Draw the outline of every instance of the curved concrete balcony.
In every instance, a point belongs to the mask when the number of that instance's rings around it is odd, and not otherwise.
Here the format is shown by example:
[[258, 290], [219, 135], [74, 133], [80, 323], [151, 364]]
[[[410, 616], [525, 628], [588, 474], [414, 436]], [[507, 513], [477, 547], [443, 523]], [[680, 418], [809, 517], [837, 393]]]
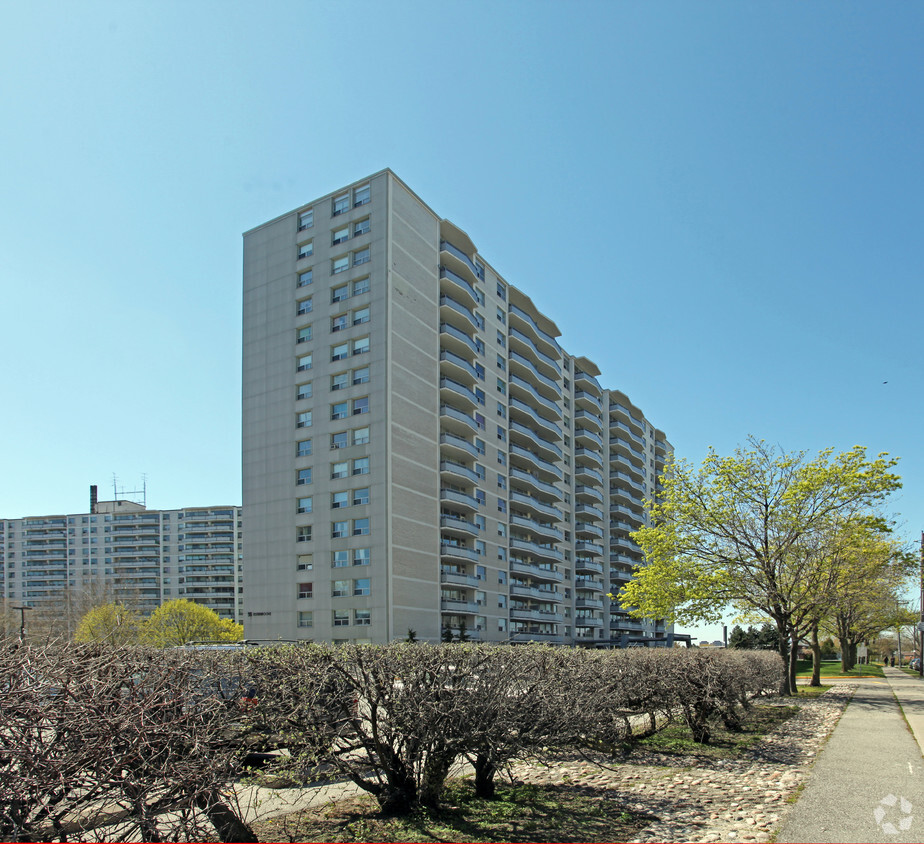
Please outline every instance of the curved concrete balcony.
[[466, 271], [470, 272], [474, 282], [478, 280], [484, 280], [484, 272], [464, 250], [445, 240], [440, 240], [440, 251], [445, 253], [457, 261]]
[[601, 543], [604, 537], [604, 532], [602, 528], [587, 522], [580, 521], [575, 524], [575, 534], [583, 539], [590, 538], [600, 539]]
[[603, 417], [584, 409], [580, 409], [574, 415], [575, 425], [581, 423], [599, 432], [603, 432], [604, 426]]
[[441, 377], [439, 382], [440, 396], [441, 403], [450, 403], [458, 408], [471, 411], [478, 407], [480, 403], [475, 393], [466, 385], [447, 377]]
[[597, 450], [584, 447], [579, 447], [575, 449], [575, 457], [583, 463], [594, 466], [601, 470], [603, 467], [603, 461], [602, 454]]
[[545, 480], [562, 480], [563, 476], [562, 471], [552, 463], [544, 459], [536, 453], [524, 447], [510, 442], [508, 453], [511, 458], [518, 458], [512, 461], [511, 465], [515, 465], [519, 464], [521, 460], [525, 462], [528, 468], [537, 470], [541, 478]]
[[[611, 546], [615, 547], [637, 554], [641, 556], [642, 552], [640, 547], [630, 538], [621, 536], [617, 534], [612, 534], [610, 540]], [[634, 529], [628, 523], [624, 523], [624, 527], [629, 530]]]
[[585, 558], [580, 557], [575, 560], [575, 572], [591, 572], [602, 575], [604, 567], [602, 563]]
[[603, 411], [602, 404], [600, 397], [588, 391], [578, 389], [575, 393], [575, 405], [582, 408], [586, 409], [600, 417], [602, 423], [602, 415]]
[[440, 405], [440, 417], [441, 427], [457, 431], [462, 431], [467, 434], [481, 432], [481, 430], [473, 417], [456, 408], [445, 404]]
[[615, 513], [628, 517], [630, 521], [635, 523], [631, 525], [631, 530], [635, 530], [644, 523], [642, 514], [622, 504], [616, 504], [611, 506], [610, 509], [611, 516]]
[[602, 592], [605, 587], [603, 581], [591, 577], [581, 576], [577, 576], [575, 579], [575, 588], [577, 589], [598, 592]]
[[471, 355], [473, 357], [481, 352], [475, 340], [466, 333], [455, 326], [444, 322], [440, 323], [440, 346], [463, 356]]
[[619, 420], [611, 421], [610, 426], [611, 435], [615, 431], [621, 432], [620, 434], [628, 437], [630, 441], [644, 451], [645, 443], [644, 438], [638, 435], [627, 425]]
[[512, 373], [517, 372], [527, 380], [533, 380], [534, 385], [540, 390], [545, 390], [545, 396], [554, 402], [561, 396], [561, 386], [554, 380], [541, 372], [530, 359], [514, 351], [509, 351], [508, 362]]
[[619, 480], [636, 492], [643, 497], [645, 493], [643, 484], [630, 474], [626, 472], [618, 470], [611, 470], [609, 476], [611, 480]]
[[481, 330], [483, 326], [472, 311], [460, 302], [446, 294], [442, 294], [439, 298], [440, 313], [441, 319], [459, 327], [464, 331], [472, 330], [477, 331]]
[[515, 560], [510, 562], [510, 572], [527, 576], [534, 580], [549, 582], [563, 582], [563, 574], [556, 570], [525, 562]]
[[535, 402], [548, 411], [554, 419], [561, 419], [563, 413], [556, 402], [547, 398], [540, 393], [533, 384], [530, 383], [525, 379], [511, 373], [508, 382], [508, 388], [511, 396], [515, 397], [518, 393], [522, 399], [523, 395], [527, 403], [531, 401]]
[[510, 584], [510, 595], [513, 596], [534, 598], [547, 603], [559, 603], [563, 601], [563, 594], [553, 589], [546, 589], [515, 584]]
[[473, 443], [462, 437], [449, 433], [442, 433], [439, 438], [441, 455], [460, 457], [464, 459], [470, 457], [478, 460], [481, 456]]
[[555, 380], [561, 376], [561, 369], [557, 362], [542, 351], [529, 336], [511, 325], [508, 332], [508, 340], [513, 350], [532, 360], [533, 364], [550, 379]]
[[620, 564], [624, 566], [634, 567], [643, 563], [643, 560], [639, 557], [634, 557], [622, 552], [610, 553], [610, 560], [611, 564]]
[[511, 491], [509, 497], [509, 501], [517, 504], [529, 511], [548, 517], [556, 521], [561, 521], [563, 517], [561, 510], [534, 497], [518, 491]]
[[549, 524], [544, 523], [525, 517], [517, 515], [510, 515], [510, 524], [528, 531], [534, 535], [550, 540], [561, 542], [563, 539], [563, 531]]
[[[615, 456], [616, 459], [629, 460], [633, 462], [637, 465], [644, 466], [645, 457], [644, 453], [633, 445], [627, 440], [618, 436], [611, 436], [610, 440], [611, 452], [611, 456]], [[612, 454], [615, 450], [615, 455]]]
[[604, 622], [602, 618], [590, 616], [576, 616], [574, 619], [575, 628], [601, 628], [604, 626]]
[[482, 532], [481, 528], [473, 522], [453, 516], [440, 515], [440, 527], [451, 533], [459, 533], [469, 536], [479, 536]]
[[440, 374], [449, 376], [468, 384], [470, 386], [478, 381], [478, 374], [475, 368], [470, 361], [448, 350], [442, 350], [439, 357], [440, 363]]
[[446, 502], [450, 502], [472, 511], [478, 510], [481, 505], [480, 501], [473, 496], [452, 489], [442, 488], [440, 491], [440, 500]]
[[485, 609], [475, 602], [449, 599], [441, 599], [441, 610], [445, 612], [449, 612], [470, 615], [478, 615]]
[[465, 254], [443, 241], [440, 270], [441, 290], [451, 290], [454, 294], [470, 301], [473, 308], [478, 305], [478, 297], [474, 286], [478, 279], [473, 265]]
[[518, 435], [526, 441], [530, 445], [539, 450], [541, 454], [551, 461], [562, 458], [562, 451], [555, 443], [543, 438], [536, 430], [521, 423], [511, 419], [508, 428], [508, 433]]
[[509, 396], [508, 409], [511, 419], [519, 417], [525, 417], [525, 424], [531, 427], [536, 426], [540, 432], [539, 436], [549, 440], [562, 440], [562, 429], [558, 424], [544, 417], [538, 410], [522, 400]]
[[588, 390], [598, 396], [602, 396], [602, 388], [596, 378], [585, 372], [576, 369], [574, 376], [574, 383], [576, 388], [580, 387], [581, 389]]
[[654, 444], [655, 450], [655, 454], [664, 456], [666, 458], [669, 454], [669, 450], [666, 442], [660, 439], [656, 439]]
[[585, 483], [591, 483], [595, 482], [599, 484], [603, 484], [603, 478], [600, 472], [587, 466], [581, 465], [574, 466], [575, 472], [575, 478]]
[[575, 603], [575, 607], [578, 608], [597, 609], [602, 610], [604, 606], [604, 602], [601, 598], [577, 597]]
[[480, 589], [484, 587], [484, 581], [480, 580], [474, 576], [460, 572], [452, 571], [443, 569], [440, 573], [440, 582], [447, 584]]
[[632, 426], [632, 430], [642, 437], [645, 432], [645, 426], [644, 421], [636, 418], [625, 405], [623, 405], [617, 401], [611, 401], [609, 407], [611, 418], [615, 417]]
[[545, 354], [553, 360], [556, 364], [561, 355], [560, 347], [553, 337], [540, 328], [532, 316], [518, 306], [510, 304], [508, 310], [508, 317], [512, 322], [517, 321], [524, 326], [527, 333], [532, 332], [533, 342], [542, 347]]
[[633, 491], [620, 486], [611, 486], [609, 491], [611, 497], [611, 501], [615, 501], [618, 503], [626, 503], [630, 506], [638, 510], [643, 510], [644, 506], [644, 500], [642, 496]]
[[585, 503], [578, 503], [575, 507], [575, 514], [591, 520], [598, 520], [602, 521], [604, 518], [603, 510]]
[[581, 484], [575, 485], [575, 494], [578, 499], [583, 500], [590, 500], [598, 502], [602, 504], [604, 501], [604, 496], [602, 490], [594, 486], [589, 486]]
[[531, 641], [540, 642], [545, 642], [551, 644], [564, 644], [564, 637], [557, 633], [550, 633], [526, 630], [527, 631], [512, 631], [510, 637], [509, 641], [514, 642], [527, 642]]
[[463, 560], [471, 562], [480, 562], [483, 558], [473, 549], [455, 545], [445, 542], [441, 540], [440, 549], [440, 556], [444, 559], [450, 559]]
[[510, 548], [527, 553], [531, 556], [542, 560], [559, 562], [563, 560], [563, 554], [561, 550], [553, 547], [518, 538], [511, 538], [510, 543]]
[[542, 493], [557, 501], [562, 500], [562, 495], [559, 489], [552, 484], [545, 482], [533, 474], [517, 468], [511, 467], [508, 476], [511, 481], [516, 481], [531, 490]]
[[575, 544], [576, 551], [586, 554], [596, 556], [603, 556], [604, 550], [602, 546], [586, 540], [578, 540]]
[[597, 448], [603, 450], [603, 442], [602, 437], [590, 430], [582, 427], [575, 428], [575, 442], [580, 444], [583, 447]]
[[511, 620], [537, 621], [541, 622], [560, 623], [564, 621], [564, 615], [556, 612], [549, 612], [532, 609], [517, 608], [511, 607], [509, 612]]

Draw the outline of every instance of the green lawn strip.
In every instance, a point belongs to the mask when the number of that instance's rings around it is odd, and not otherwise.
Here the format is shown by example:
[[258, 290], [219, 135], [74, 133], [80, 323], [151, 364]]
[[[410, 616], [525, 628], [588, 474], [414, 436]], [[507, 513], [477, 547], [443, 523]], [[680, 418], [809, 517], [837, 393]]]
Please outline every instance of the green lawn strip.
[[[875, 664], [858, 665], [846, 673], [842, 672], [840, 661], [821, 662], [820, 671], [820, 676], [828, 678], [869, 677], [884, 677], [882, 666]], [[812, 662], [808, 660], [799, 660], [797, 664], [797, 678], [810, 678], [812, 674]]]
[[[420, 810], [403, 818], [383, 818], [373, 797], [365, 795], [349, 798], [251, 825], [260, 841], [291, 842], [397, 842], [418, 841], [489, 842], [606, 842], [630, 840], [657, 818], [628, 810], [620, 796], [604, 789], [576, 784], [531, 784], [499, 782], [496, 800], [476, 798], [470, 779], [450, 780], [439, 811]], [[695, 743], [687, 726], [672, 725], [639, 743], [638, 752], [647, 755], [643, 764], [651, 765], [650, 754], [701, 759], [730, 759], [740, 756], [763, 736], [799, 711], [796, 705], [758, 703], [751, 707], [740, 731], [731, 731], [715, 724], [711, 742], [707, 746]], [[633, 752], [630, 746], [618, 762], [631, 765]]]
[[910, 676], [920, 679], [920, 675], [919, 671], [915, 669], [911, 669], [903, 666], [901, 669], [903, 672]]

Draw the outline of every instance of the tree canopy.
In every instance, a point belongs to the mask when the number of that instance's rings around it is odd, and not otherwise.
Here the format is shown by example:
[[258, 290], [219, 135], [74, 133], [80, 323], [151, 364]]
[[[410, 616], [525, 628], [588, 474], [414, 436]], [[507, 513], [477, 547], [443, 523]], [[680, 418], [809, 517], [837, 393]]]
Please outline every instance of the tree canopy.
[[140, 637], [142, 621], [138, 613], [119, 602], [105, 604], [92, 608], [81, 617], [75, 633], [75, 641], [80, 642], [104, 642], [116, 646], [136, 643]]
[[780, 649], [790, 668], [783, 692], [792, 691], [795, 646], [816, 620], [819, 606], [831, 600], [846, 558], [838, 552], [846, 525], [887, 533], [888, 525], [875, 514], [876, 507], [901, 484], [899, 476], [891, 471], [898, 461], [884, 453], [870, 460], [861, 445], [839, 454], [828, 448], [810, 460], [806, 452], [789, 453], [752, 437], [747, 446], [724, 458], [711, 449], [699, 470], [682, 461], [669, 465], [658, 501], [650, 502], [651, 524], [631, 534], [645, 554], [646, 562], [621, 592], [621, 601], [638, 617], [660, 617], [679, 622], [718, 622], [729, 603], [741, 613], [754, 613], [772, 619], [777, 629]]

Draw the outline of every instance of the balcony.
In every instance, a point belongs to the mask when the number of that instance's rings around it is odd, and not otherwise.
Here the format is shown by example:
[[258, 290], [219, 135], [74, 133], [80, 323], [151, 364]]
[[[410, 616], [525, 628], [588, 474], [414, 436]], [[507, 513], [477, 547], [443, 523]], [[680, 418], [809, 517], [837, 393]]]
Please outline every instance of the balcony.
[[603, 467], [603, 460], [601, 452], [584, 447], [579, 447], [575, 449], [575, 457], [583, 459], [598, 466], [601, 470]]
[[625, 406], [616, 401], [611, 401], [609, 407], [610, 414], [615, 415], [619, 418], [627, 422], [634, 427], [632, 430], [637, 431], [639, 436], [643, 436], [645, 432], [645, 424], [643, 420], [640, 420], [633, 416], [629, 409]]
[[[544, 581], [563, 582], [563, 574], [556, 570], [520, 561], [510, 561], [510, 571], [516, 573], [528, 576], [533, 579]], [[510, 545], [514, 545], [513, 540]]]
[[474, 497], [465, 493], [450, 489], [442, 488], [440, 491], [440, 500], [457, 504], [472, 510], [476, 510], [481, 506], [481, 502]]
[[462, 464], [447, 460], [440, 461], [440, 471], [441, 475], [449, 475], [458, 480], [466, 481], [472, 484], [477, 485], [482, 482], [482, 478], [473, 470]]
[[643, 484], [637, 480], [631, 475], [629, 473], [618, 470], [612, 470], [609, 475], [611, 480], [618, 480], [622, 481], [641, 495], [645, 494]]
[[563, 540], [563, 531], [549, 524], [545, 524], [522, 516], [512, 514], [510, 517], [510, 524], [520, 527], [529, 531], [538, 536], [560, 542]]
[[596, 537], [602, 541], [604, 534], [602, 529], [598, 526], [585, 522], [579, 522], [576, 523], [575, 530], [576, 535], [583, 537]]
[[474, 339], [464, 332], [454, 326], [447, 323], [440, 323], [440, 338], [441, 346], [464, 355], [468, 351], [475, 355], [480, 354], [480, 348]]
[[638, 435], [627, 425], [619, 420], [611, 421], [610, 428], [612, 432], [615, 429], [627, 436], [635, 445], [644, 450], [645, 443], [644, 438]]
[[475, 602], [462, 600], [448, 599], [441, 599], [441, 600], [441, 610], [445, 612], [450, 612], [471, 615], [478, 615], [485, 609]]
[[602, 431], [604, 427], [602, 416], [584, 409], [577, 411], [574, 415], [575, 425], [580, 422], [588, 425], [598, 431]]
[[575, 404], [583, 407], [588, 408], [602, 419], [602, 403], [600, 397], [590, 392], [576, 388], [575, 395]]
[[627, 566], [634, 567], [639, 565], [643, 562], [640, 558], [633, 557], [621, 552], [610, 553], [610, 560], [611, 564], [621, 564]]
[[590, 519], [603, 520], [604, 516], [603, 511], [593, 506], [583, 503], [578, 503], [575, 508], [575, 514], [585, 516]]
[[518, 320], [525, 324], [532, 332], [535, 338], [534, 342], [536, 342], [543, 345], [547, 356], [554, 358], [553, 362], [557, 369], [558, 365], [554, 362], [560, 357], [560, 349], [556, 340], [550, 335], [541, 329], [531, 316], [518, 306], [510, 304], [508, 312], [512, 324], [513, 320]]
[[576, 551], [598, 556], [602, 556], [604, 552], [603, 547], [592, 542], [584, 540], [580, 540], [576, 542], [575, 547]]
[[546, 374], [548, 378], [554, 379], [561, 376], [561, 369], [557, 362], [542, 351], [538, 347], [529, 336], [511, 326], [508, 333], [508, 340], [511, 344], [512, 350], [527, 354], [532, 353], [534, 365]]
[[522, 539], [511, 538], [510, 543], [510, 548], [525, 552], [534, 557], [544, 560], [559, 561], [563, 561], [563, 554], [561, 550], [553, 547]]
[[603, 619], [592, 616], [575, 616], [574, 623], [576, 628], [602, 628], [604, 625]]
[[440, 573], [440, 582], [442, 583], [461, 586], [471, 588], [483, 588], [485, 582], [471, 575], [443, 568]]
[[550, 643], [551, 644], [564, 644], [564, 637], [557, 633], [551, 633], [528, 630], [520, 630], [518, 631], [511, 631], [510, 641], [519, 642], [533, 641]]
[[636, 530], [643, 522], [643, 516], [631, 508], [621, 504], [619, 504], [610, 506], [610, 510], [611, 516], [614, 512], [628, 517], [635, 521], [631, 526], [631, 530]]
[[522, 446], [511, 443], [509, 446], [509, 454], [526, 461], [530, 467], [540, 472], [545, 477], [551, 476], [551, 478], [558, 480], [562, 480], [563, 476], [561, 470], [557, 468], [554, 464], [544, 459], [534, 452]]
[[510, 479], [518, 481], [531, 489], [545, 494], [553, 498], [557, 501], [561, 500], [561, 492], [553, 484], [547, 483], [530, 473], [517, 468], [511, 467], [508, 475]]
[[473, 522], [453, 516], [440, 515], [440, 527], [447, 530], [461, 533], [472, 536], [477, 536], [481, 534], [481, 528]]
[[528, 425], [530, 421], [535, 425], [546, 435], [544, 439], [560, 440], [562, 436], [562, 430], [560, 426], [554, 422], [545, 418], [534, 407], [510, 395], [508, 404], [508, 408], [511, 415], [511, 419], [519, 415], [525, 416]]
[[441, 401], [445, 402], [450, 401], [463, 403], [469, 411], [478, 407], [480, 403], [474, 392], [467, 386], [448, 377], [441, 377], [439, 383]]
[[521, 372], [524, 370], [535, 379], [541, 385], [547, 388], [551, 392], [553, 399], [560, 396], [561, 389], [559, 384], [554, 380], [541, 373], [534, 363], [526, 357], [514, 351], [510, 351], [509, 356], [509, 360], [511, 372], [515, 371], [519, 366]]
[[588, 481], [595, 481], [602, 485], [603, 481], [603, 477], [601, 473], [596, 470], [580, 464], [574, 467], [575, 474], [575, 478], [581, 480], [586, 483]]
[[611, 486], [609, 491], [611, 498], [617, 498], [640, 510], [644, 508], [644, 501], [642, 497], [634, 492], [619, 486]]
[[516, 491], [511, 491], [509, 497], [509, 501], [521, 505], [527, 509], [539, 514], [546, 516], [556, 521], [562, 521], [562, 512], [557, 508], [551, 505], [547, 504], [532, 496]]
[[575, 579], [575, 588], [579, 590], [586, 590], [603, 592], [604, 588], [604, 581], [584, 576], [577, 576]]
[[550, 460], [562, 459], [562, 451], [556, 444], [544, 438], [533, 429], [515, 421], [511, 420], [509, 424], [509, 432], [518, 434], [526, 438], [528, 442], [543, 451], [551, 454]]
[[460, 559], [472, 562], [480, 562], [483, 558], [473, 549], [450, 543], [441, 540], [440, 549], [440, 554], [442, 558], [449, 559]]
[[610, 441], [611, 449], [616, 451], [616, 456], [624, 456], [631, 460], [635, 460], [644, 465], [645, 456], [643, 451], [637, 448], [627, 440], [621, 437], [611, 435]]
[[576, 388], [589, 389], [596, 395], [602, 395], [602, 389], [596, 378], [583, 371], [576, 370], [574, 374], [574, 383]]
[[473, 417], [467, 414], [462, 411], [448, 405], [440, 405], [440, 411], [441, 423], [457, 424], [462, 426], [472, 432], [479, 432], [482, 430]]
[[[450, 289], [457, 294], [462, 294], [471, 301], [471, 307], [475, 307], [478, 302], [478, 297], [473, 285], [459, 273], [454, 271], [446, 266], [440, 266], [439, 275], [441, 282], [448, 282], [440, 285], [443, 289]], [[467, 257], [464, 261], [468, 261]], [[472, 274], [474, 277], [474, 270]]]
[[583, 427], [579, 427], [575, 429], [575, 441], [584, 447], [595, 446], [602, 451], [603, 448], [603, 440], [599, 435]]
[[596, 573], [602, 575], [604, 567], [602, 563], [596, 562], [589, 559], [578, 557], [575, 562], [575, 572], [587, 571]]
[[532, 609], [518, 608], [510, 607], [510, 616], [511, 620], [519, 620], [543, 622], [554, 623], [560, 623], [564, 621], [564, 615], [559, 613]]
[[449, 433], [442, 433], [440, 437], [441, 452], [458, 455], [462, 453], [467, 456], [477, 459], [481, 456], [476, 448], [474, 444], [463, 438]]
[[604, 501], [604, 497], [602, 491], [596, 487], [579, 484], [575, 486], [575, 495], [581, 499], [589, 498], [602, 504]]
[[516, 584], [511, 584], [510, 589], [510, 595], [513, 596], [534, 598], [544, 602], [560, 603], [563, 599], [562, 593], [551, 589], [542, 589], [535, 587]]
[[441, 318], [450, 320], [460, 318], [463, 320], [465, 325], [469, 326], [474, 330], [481, 330], [482, 326], [472, 311], [448, 295], [444, 294], [439, 297], [439, 304], [441, 311]]
[[524, 379], [511, 373], [509, 378], [508, 385], [512, 396], [519, 391], [527, 396], [527, 401], [530, 399], [538, 403], [552, 414], [556, 419], [560, 419], [562, 415], [561, 410], [555, 402], [543, 396], [534, 386]]
[[448, 350], [441, 350], [439, 358], [441, 365], [440, 372], [443, 373], [449, 371], [457, 377], [466, 378], [470, 378], [472, 383], [478, 380], [478, 374], [474, 366], [466, 359]]
[[447, 241], [441, 239], [440, 246], [441, 252], [445, 252], [452, 256], [466, 268], [472, 275], [475, 279], [484, 280], [484, 273], [477, 266], [467, 254]]

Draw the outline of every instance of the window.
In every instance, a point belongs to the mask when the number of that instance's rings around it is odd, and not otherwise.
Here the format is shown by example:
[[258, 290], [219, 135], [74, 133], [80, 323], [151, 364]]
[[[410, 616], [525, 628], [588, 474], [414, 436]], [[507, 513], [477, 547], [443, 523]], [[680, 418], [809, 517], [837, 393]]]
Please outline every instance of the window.
[[334, 580], [332, 583], [332, 597], [346, 597], [350, 595], [351, 588], [351, 584], [350, 580]]
[[369, 184], [367, 184], [354, 189], [353, 207], [358, 207], [367, 204], [371, 201], [371, 188]]
[[365, 219], [355, 222], [353, 228], [353, 236], [356, 237], [368, 233], [370, 230], [370, 222], [369, 218], [365, 218]]
[[354, 549], [353, 554], [353, 565], [356, 566], [369, 565], [371, 560], [371, 548], [363, 548], [361, 549]]
[[369, 457], [362, 457], [353, 459], [353, 464], [352, 473], [354, 476], [368, 474], [369, 472]]
[[359, 415], [369, 413], [369, 397], [362, 397], [353, 400], [353, 409], [352, 411], [353, 415]]
[[332, 203], [332, 216], [336, 216], [346, 212], [350, 209], [350, 197], [348, 193], [334, 197]]
[[498, 330], [496, 334], [496, 337], [498, 345], [503, 348], [506, 344], [506, 339], [502, 332]]
[[308, 439], [297, 442], [296, 457], [304, 457], [312, 455], [312, 439]]
[[[312, 299], [310, 297], [297, 302], [297, 315], [304, 315], [312, 312]], [[310, 331], [309, 333], [309, 340], [310, 338]]]
[[371, 590], [371, 580], [368, 578], [360, 578], [354, 580], [353, 593], [354, 596], [366, 596], [370, 594]]
[[496, 290], [498, 297], [502, 299], [502, 300], [506, 300], [506, 286], [502, 282], [498, 281], [497, 283]]
[[331, 538], [346, 538], [349, 534], [349, 521], [336, 521], [332, 522], [331, 531]]
[[484, 441], [477, 437], [474, 442], [474, 446], [477, 453], [482, 455], [486, 454], [486, 446]]
[[506, 537], [506, 525], [502, 523], [498, 523], [497, 530], [498, 536], [502, 537]]
[[498, 488], [502, 490], [507, 490], [507, 482], [505, 476], [498, 474], [497, 484]]
[[350, 378], [349, 373], [341, 373], [331, 376], [330, 390], [333, 391], [344, 389], [349, 386], [349, 382]]
[[304, 382], [304, 383], [297, 385], [297, 394], [296, 396], [297, 400], [312, 398], [312, 382]]
[[484, 541], [480, 540], [475, 540], [474, 545], [474, 549], [476, 553], [480, 556], [485, 556], [486, 552], [486, 546]]
[[483, 365], [476, 362], [475, 365], [476, 372], [476, 376], [481, 380], [485, 380], [485, 369]]
[[497, 439], [504, 442], [506, 438], [506, 434], [504, 430], [503, 426], [497, 425]]
[[353, 491], [353, 497], [352, 502], [354, 506], [369, 504], [369, 488], [361, 488]]
[[313, 240], [298, 246], [297, 258], [302, 259], [310, 257], [313, 255]]
[[297, 370], [298, 372], [310, 370], [312, 367], [312, 357], [311, 353], [306, 355], [303, 355], [297, 358]]
[[361, 308], [354, 310], [352, 315], [353, 319], [352, 318], [353, 325], [357, 325], [369, 322], [370, 318], [370, 308], [368, 307]]
[[334, 333], [346, 329], [349, 325], [349, 314], [343, 314], [332, 317], [331, 322], [331, 332]]
[[336, 492], [332, 494], [331, 501], [331, 509], [341, 509], [349, 506], [349, 492]]
[[331, 479], [346, 478], [349, 474], [349, 464], [346, 460], [342, 462], [336, 462], [331, 464]]
[[299, 273], [297, 287], [301, 288], [302, 287], [312, 284], [313, 280], [313, 271], [314, 270], [310, 269], [303, 272]]
[[332, 288], [331, 294], [331, 302], [336, 303], [349, 298], [349, 285], [344, 285]]
[[496, 378], [496, 387], [498, 392], [502, 394], [506, 394], [506, 385], [502, 378]]
[[312, 513], [312, 497], [303, 497], [297, 499], [297, 513], [300, 514]]
[[296, 485], [307, 485], [312, 483], [312, 468], [304, 468], [297, 470], [297, 476]]
[[369, 382], [370, 377], [370, 372], [369, 367], [363, 367], [352, 370], [352, 385], [358, 385]]
[[354, 615], [354, 624], [358, 626], [371, 626], [371, 610], [365, 609], [356, 609], [353, 611]]
[[302, 411], [297, 414], [297, 428], [304, 428], [312, 426], [312, 411]]
[[299, 542], [306, 542], [312, 540], [312, 526], [308, 525], [309, 526], [297, 526], [296, 541]]
[[308, 599], [313, 597], [313, 582], [298, 583], [298, 599]]
[[500, 499], [499, 498], [497, 508], [499, 512], [503, 513], [507, 513], [507, 504], [506, 500]]
[[297, 570], [300, 571], [313, 570], [313, 554], [302, 554], [297, 557]]
[[331, 564], [333, 568], [342, 567], [347, 567], [349, 564], [349, 551], [343, 550], [333, 551], [331, 557]]
[[[346, 271], [350, 265], [350, 259], [349, 254], [332, 259], [331, 264], [331, 275]], [[338, 299], [333, 301], [339, 301]]]
[[338, 344], [331, 347], [331, 361], [333, 362], [348, 358], [350, 347], [349, 343], [341, 343], [343, 344]]
[[496, 359], [498, 368], [503, 371], [506, 367], [506, 363], [503, 355], [498, 353]]
[[358, 266], [367, 263], [371, 260], [371, 247], [367, 247], [363, 249], [353, 252], [353, 258], [352, 262], [353, 266]]
[[336, 449], [348, 447], [348, 432], [339, 432], [331, 435], [331, 449]]
[[474, 413], [474, 419], [476, 423], [476, 427], [482, 430], [486, 430], [486, 423], [485, 418], [482, 414]]
[[349, 626], [349, 610], [344, 610], [342, 611], [336, 610], [332, 612], [333, 622], [333, 626]]
[[366, 426], [361, 428], [357, 428], [353, 430], [353, 444], [356, 445], [369, 443], [370, 439], [370, 429]]
[[298, 628], [311, 628], [313, 625], [313, 612], [309, 611], [298, 611]]
[[350, 226], [345, 226], [332, 231], [332, 245], [336, 245], [344, 242], [348, 240], [350, 236]]
[[497, 455], [497, 460], [498, 464], [503, 465], [507, 465], [507, 460], [506, 456], [503, 451], [498, 450]]
[[503, 310], [498, 306], [496, 310], [496, 315], [499, 322], [505, 323], [506, 319], [506, 315]]
[[480, 479], [484, 480], [486, 477], [486, 470], [484, 466], [480, 464], [476, 463], [474, 466], [474, 472], [476, 476]]
[[370, 535], [370, 521], [368, 517], [367, 518], [353, 519], [353, 527], [352, 534], [353, 536], [364, 535]]
[[349, 414], [348, 409], [348, 402], [339, 402], [331, 405], [331, 420], [345, 419]]
[[366, 278], [359, 279], [353, 282], [352, 295], [355, 296], [368, 292], [370, 288], [369, 277], [364, 277]]
[[485, 405], [485, 392], [479, 388], [475, 388], [474, 391], [475, 397], [477, 402], [482, 405]]
[[313, 209], [308, 209], [299, 213], [298, 222], [298, 231], [303, 231], [313, 226]]
[[352, 355], [358, 355], [368, 353], [370, 348], [370, 340], [368, 336], [363, 338], [359, 338], [353, 341]]
[[310, 342], [312, 339], [312, 328], [310, 325], [297, 329], [297, 335], [296, 342], [297, 344], [301, 343]]

